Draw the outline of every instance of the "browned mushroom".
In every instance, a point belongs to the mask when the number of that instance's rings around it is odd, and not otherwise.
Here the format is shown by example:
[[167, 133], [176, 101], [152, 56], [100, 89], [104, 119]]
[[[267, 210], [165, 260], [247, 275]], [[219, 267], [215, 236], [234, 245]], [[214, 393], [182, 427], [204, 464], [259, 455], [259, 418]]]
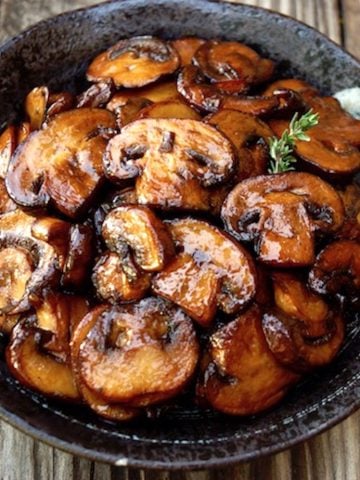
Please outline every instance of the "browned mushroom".
[[28, 118], [30, 122], [30, 126], [31, 130], [39, 130], [44, 122], [46, 114], [46, 109], [49, 96], [49, 89], [45, 86], [39, 86], [41, 87], [36, 87], [30, 91], [25, 100], [25, 110]]
[[16, 203], [12, 200], [8, 194], [5, 184], [4, 180], [0, 178], [0, 215], [1, 215], [8, 212], [14, 211], [17, 207]]
[[28, 207], [43, 207], [51, 201], [59, 211], [71, 217], [77, 216], [87, 207], [100, 185], [103, 177], [102, 158], [107, 141], [101, 136], [101, 129], [115, 129], [115, 116], [106, 110], [85, 108], [62, 113], [56, 116], [49, 123], [46, 129], [32, 133], [17, 149], [10, 162], [6, 178], [6, 184], [9, 194], [18, 204]]
[[209, 358], [206, 362], [198, 385], [197, 392], [199, 396], [204, 398], [212, 407], [225, 413], [236, 415], [251, 415], [267, 409], [277, 403], [286, 393], [289, 387], [299, 379], [298, 375], [280, 364], [275, 358], [269, 349], [261, 326], [261, 311], [255, 306], [217, 331], [210, 337]]
[[77, 98], [77, 108], [95, 108], [103, 106], [109, 102], [114, 92], [114, 84], [110, 81], [101, 81], [92, 85], [86, 90], [80, 94]]
[[287, 79], [283, 79], [277, 80], [266, 87], [266, 88], [261, 95], [268, 96], [272, 95], [275, 91], [280, 90], [291, 90], [307, 96], [314, 95], [318, 95], [318, 90], [314, 87], [308, 83], [302, 80], [293, 78], [289, 78]]
[[122, 258], [127, 258], [130, 249], [133, 252], [135, 260], [142, 270], [149, 272], [156, 272], [162, 270], [174, 255], [174, 245], [170, 234], [166, 226], [156, 216], [148, 207], [131, 205], [129, 206], [121, 206], [112, 210], [106, 217], [102, 227], [102, 235], [109, 249], [115, 252]]
[[116, 116], [117, 120], [117, 124], [120, 130], [126, 125], [136, 119], [141, 111], [152, 104], [152, 102], [145, 98], [141, 97], [133, 97], [126, 99], [122, 103], [120, 100], [117, 102], [117, 106], [113, 110]]
[[174, 208], [204, 210], [210, 210], [212, 202], [212, 191], [208, 187], [214, 186], [224, 183], [232, 177], [236, 164], [236, 160], [232, 144], [213, 127], [196, 120], [172, 119], [142, 119], [127, 125], [120, 134], [111, 139], [108, 145], [104, 159], [105, 170], [108, 177], [114, 181], [136, 178], [136, 193], [139, 204], [147, 204], [164, 208]]
[[[129, 266], [129, 258], [126, 259], [127, 265], [124, 271], [123, 265], [124, 261], [115, 253], [111, 252], [107, 252], [100, 257], [94, 268], [92, 279], [98, 295], [104, 300], [114, 304], [121, 303], [126, 303], [142, 299], [150, 288], [151, 284], [151, 278], [150, 274], [144, 272], [140, 272], [134, 262]], [[129, 268], [136, 274], [129, 278], [128, 272]]]
[[201, 120], [201, 116], [192, 108], [186, 104], [182, 101], [175, 99], [155, 103], [139, 111], [137, 118], [139, 119], [146, 118], [169, 118]]
[[58, 114], [73, 109], [75, 102], [75, 97], [69, 92], [63, 91], [65, 92], [53, 93], [49, 93], [46, 118], [48, 120]]
[[78, 363], [79, 351], [84, 341], [93, 328], [95, 324], [98, 320], [100, 315], [106, 310], [107, 306], [98, 306], [88, 315], [83, 319], [75, 331], [71, 341], [71, 348], [72, 366], [78, 388], [84, 401], [88, 404], [90, 408], [100, 415], [108, 419], [118, 421], [124, 421], [129, 420], [135, 417], [140, 413], [139, 409], [123, 406], [119, 404], [110, 404], [85, 385], [80, 376], [78, 369]]
[[[71, 324], [77, 325], [82, 317], [87, 313], [88, 308], [85, 300], [69, 296], [62, 296], [58, 293], [55, 303], [41, 309], [40, 319], [46, 330], [39, 325], [39, 318], [37, 314], [25, 318], [14, 327], [9, 344], [6, 351], [6, 359], [10, 370], [17, 379], [30, 388], [50, 396], [58, 397], [71, 401], [76, 401], [80, 399], [69, 362], [69, 342], [71, 330]], [[45, 303], [53, 301], [52, 296]]]
[[301, 322], [302, 335], [309, 338], [325, 336], [328, 332], [329, 328], [328, 322], [329, 312], [329, 307], [320, 296], [310, 291], [307, 286], [305, 281], [301, 277], [288, 272], [273, 272], [272, 275], [275, 305], [287, 315], [297, 319]]
[[[93, 392], [104, 400], [115, 404], [120, 403], [130, 406], [143, 406], [158, 402], [173, 396], [183, 389], [193, 375], [198, 359], [198, 346], [191, 320], [178, 308], [160, 299], [148, 298], [137, 303], [115, 307], [99, 307], [91, 312], [83, 320], [75, 333], [73, 343], [73, 361], [81, 381]], [[77, 341], [77, 334], [88, 321], [91, 325], [74, 353], [74, 345]]]
[[355, 305], [360, 305], [360, 243], [352, 240], [339, 240], [330, 244], [321, 251], [317, 257], [314, 265], [309, 275], [309, 285], [314, 292], [334, 298], [335, 295], [343, 297]]
[[232, 94], [231, 82], [220, 82], [212, 84], [207, 84], [204, 76], [198, 67], [190, 65], [183, 68], [178, 76], [177, 83], [178, 91], [187, 102], [199, 109], [206, 112], [216, 112], [222, 109], [230, 109], [257, 116], [265, 116], [294, 109], [294, 106], [298, 107], [298, 102], [294, 102], [294, 93], [288, 90], [277, 91], [272, 96], [245, 96], [248, 86], [246, 82], [237, 81], [236, 91], [237, 95]]
[[[332, 97], [323, 97], [314, 96], [307, 98], [307, 102], [314, 112], [319, 113], [319, 124], [307, 131], [310, 141], [305, 141], [297, 140], [295, 143], [295, 152], [302, 162], [303, 166], [321, 176], [333, 178], [349, 177], [360, 170], [360, 153], [358, 148], [360, 147], [360, 121], [353, 118], [342, 109], [338, 101]], [[288, 127], [287, 122], [280, 120], [271, 120], [270, 125], [276, 135], [281, 136], [284, 130]]]
[[268, 162], [268, 139], [273, 136], [273, 132], [266, 124], [254, 116], [233, 110], [223, 109], [214, 114], [206, 117], [206, 121], [210, 124], [215, 126], [231, 140], [236, 149], [239, 160], [238, 170], [235, 175], [237, 181], [266, 173], [266, 169]]
[[306, 173], [296, 172], [259, 176], [242, 181], [231, 191], [223, 205], [222, 216], [227, 230], [236, 238], [241, 241], [254, 241], [259, 261], [273, 265], [282, 266], [303, 266], [312, 264], [314, 260], [314, 233], [319, 232], [333, 233], [342, 226], [344, 215], [344, 208], [340, 197], [334, 188], [316, 176]]
[[157, 294], [169, 299], [180, 306], [195, 320], [204, 326], [208, 326], [214, 318], [216, 311], [216, 305], [228, 314], [236, 313], [252, 300], [255, 294], [256, 284], [256, 274], [255, 267], [250, 256], [246, 250], [225, 234], [215, 227], [203, 221], [188, 218], [181, 220], [175, 220], [167, 223], [177, 248], [181, 252], [179, 256], [154, 278], [152, 283], [153, 289]]
[[155, 103], [175, 99], [180, 97], [177, 88], [176, 81], [167, 81], [165, 82], [157, 82], [141, 88], [128, 89], [115, 93], [111, 100], [109, 102], [106, 107], [109, 111], [115, 112], [119, 106], [123, 106], [129, 99], [144, 98]]
[[343, 343], [345, 334], [344, 323], [341, 317], [337, 314], [328, 313], [327, 322], [327, 329], [324, 335], [315, 337], [305, 337], [303, 326], [298, 316], [293, 318], [280, 310], [274, 310], [265, 312], [262, 319], [262, 325], [266, 340], [271, 351], [278, 361], [285, 366], [299, 372], [326, 365], [332, 361], [339, 351]]
[[179, 56], [176, 50], [168, 43], [154, 37], [148, 36], [141, 36], [121, 40], [109, 49], [96, 57], [89, 66], [87, 72], [87, 78], [91, 81], [103, 81], [112, 80], [117, 87], [123, 86], [128, 88], [139, 87], [146, 85], [155, 81], [162, 76], [173, 73], [179, 67]]
[[30, 298], [38, 295], [44, 286], [49, 287], [58, 281], [60, 275], [59, 259], [56, 249], [48, 243], [33, 236], [31, 230], [36, 219], [24, 213], [20, 209], [0, 216], [0, 262], [1, 266], [0, 291], [0, 313], [13, 314], [30, 310]]
[[209, 40], [198, 48], [194, 56], [194, 62], [208, 78], [214, 81], [222, 81], [232, 79], [245, 79], [248, 84], [257, 84], [269, 80], [273, 74], [274, 68], [274, 64], [271, 60], [262, 58], [251, 48], [239, 42]]
[[10, 160], [16, 148], [17, 144], [17, 130], [14, 125], [10, 125], [0, 134], [0, 179], [4, 179], [7, 171]]
[[182, 37], [171, 42], [173, 46], [177, 51], [180, 57], [181, 66], [190, 65], [192, 61], [194, 55], [198, 48], [205, 43], [205, 40], [195, 37]]

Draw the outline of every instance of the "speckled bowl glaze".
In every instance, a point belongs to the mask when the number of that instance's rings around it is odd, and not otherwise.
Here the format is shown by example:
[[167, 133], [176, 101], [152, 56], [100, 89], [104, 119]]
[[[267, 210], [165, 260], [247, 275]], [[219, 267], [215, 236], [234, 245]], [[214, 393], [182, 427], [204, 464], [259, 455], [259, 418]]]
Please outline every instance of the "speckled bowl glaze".
[[[327, 369], [316, 372], [295, 388], [276, 408], [255, 417], [233, 418], [184, 406], [170, 407], [160, 419], [139, 421], [127, 424], [115, 424], [101, 420], [84, 407], [63, 404], [29, 393], [10, 376], [5, 364], [3, 352], [5, 341], [0, 342], [0, 417], [36, 438], [75, 454], [117, 465], [150, 468], [176, 469], [207, 468], [249, 460], [287, 448], [328, 428], [352, 413], [360, 405], [360, 328], [356, 319], [350, 319], [346, 343], [336, 361]], [[33, 86], [45, 83], [56, 89], [64, 87], [75, 90], [81, 86], [86, 65], [90, 58], [122, 37], [144, 34], [153, 34], [167, 38], [174, 38], [184, 35], [196, 35], [207, 38], [219, 38], [244, 41], [277, 62], [279, 75], [296, 74], [330, 94], [340, 89], [352, 86], [360, 79], [360, 63], [318, 32], [292, 19], [259, 8], [200, 0], [122, 0], [68, 13], [40, 23], [5, 44], [0, 51], [0, 123], [15, 119], [25, 95]]]

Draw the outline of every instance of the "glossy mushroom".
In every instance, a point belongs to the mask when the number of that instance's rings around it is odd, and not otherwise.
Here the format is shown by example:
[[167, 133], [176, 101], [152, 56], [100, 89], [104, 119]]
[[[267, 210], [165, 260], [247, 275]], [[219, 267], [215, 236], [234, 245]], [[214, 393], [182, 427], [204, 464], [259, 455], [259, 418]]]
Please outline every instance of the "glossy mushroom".
[[241, 241], [253, 242], [259, 261], [269, 264], [283, 267], [311, 265], [315, 258], [314, 237], [316, 233], [333, 233], [341, 227], [344, 219], [344, 208], [340, 197], [333, 187], [314, 175], [300, 172], [290, 172], [281, 174], [254, 177], [241, 182], [232, 190], [223, 204], [222, 215], [226, 229], [236, 238]]
[[255, 294], [256, 286], [256, 274], [255, 267], [250, 256], [242, 246], [215, 227], [203, 221], [187, 218], [188, 219], [170, 221], [167, 224], [180, 255], [161, 272], [155, 276], [152, 282], [152, 287], [155, 292], [179, 305], [195, 320], [203, 326], [208, 326], [214, 318], [217, 306], [228, 314], [235, 314], [251, 301]]
[[118, 181], [136, 178], [136, 192], [138, 203], [150, 205], [168, 209], [174, 208], [204, 210], [210, 209], [212, 202], [212, 192], [209, 188], [223, 183], [230, 179], [234, 171], [236, 160], [232, 144], [213, 127], [196, 120], [170, 119], [142, 119], [127, 125], [120, 134], [111, 139], [107, 147], [104, 159], [104, 165], [107, 176], [113, 181]]
[[140, 36], [121, 40], [109, 49], [96, 57], [90, 64], [87, 71], [87, 78], [91, 81], [102, 81], [112, 80], [117, 87], [123, 86], [127, 88], [140, 87], [146, 85], [155, 81], [162, 76], [173, 73], [179, 67], [179, 57], [177, 52], [169, 43], [154, 37], [148, 36]]

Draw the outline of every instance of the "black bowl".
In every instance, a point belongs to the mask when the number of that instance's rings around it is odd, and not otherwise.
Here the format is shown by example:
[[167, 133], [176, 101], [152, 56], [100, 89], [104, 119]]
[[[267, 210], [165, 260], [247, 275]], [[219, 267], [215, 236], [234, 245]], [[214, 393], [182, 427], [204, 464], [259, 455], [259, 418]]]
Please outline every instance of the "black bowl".
[[[4, 341], [0, 353], [0, 417], [36, 438], [75, 454], [117, 465], [150, 468], [208, 468], [252, 459], [287, 448], [333, 425], [353, 412], [360, 404], [360, 337], [359, 328], [355, 319], [348, 326], [347, 342], [335, 362], [328, 368], [313, 374], [291, 392], [281, 404], [264, 414], [244, 419], [227, 417], [212, 412], [202, 412], [186, 405], [180, 405], [169, 408], [160, 419], [139, 421], [128, 424], [115, 424], [101, 420], [84, 407], [61, 404], [28, 392], [11, 377], [5, 365], [3, 353]], [[243, 41], [275, 60], [279, 66], [279, 76], [298, 75], [330, 94], [340, 89], [353, 86], [360, 77], [360, 63], [318, 32], [294, 20], [259, 8], [219, 3], [202, 0], [124, 0], [106, 3], [90, 8], [64, 14], [41, 23], [6, 43], [0, 50], [0, 117], [1, 123], [16, 118], [25, 95], [35, 85], [46, 83], [55, 89], [64, 87], [75, 90], [81, 86], [86, 65], [90, 58], [120, 38], [141, 34], [154, 34], [168, 39], [190, 34], [210, 38], [216, 37]]]

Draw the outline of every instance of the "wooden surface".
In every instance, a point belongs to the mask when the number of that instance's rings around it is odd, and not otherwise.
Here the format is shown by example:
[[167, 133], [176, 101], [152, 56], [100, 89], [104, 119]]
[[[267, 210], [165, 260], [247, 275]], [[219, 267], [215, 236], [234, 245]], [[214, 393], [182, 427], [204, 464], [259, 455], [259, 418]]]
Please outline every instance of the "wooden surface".
[[[291, 480], [360, 480], [360, 413], [357, 413], [331, 430], [290, 450], [257, 461], [232, 468], [208, 472], [148, 472], [118, 468], [77, 458], [33, 440], [4, 423], [0, 422], [0, 480]], [[360, 58], [360, 43], [358, 39], [358, 31], [360, 27], [360, 0], [243, 0], [242, 3], [270, 8], [297, 18], [325, 33], [337, 43], [343, 43], [347, 49]], [[71, 9], [99, 3], [91, 0], [0, 0], [0, 42], [40, 19]]]

